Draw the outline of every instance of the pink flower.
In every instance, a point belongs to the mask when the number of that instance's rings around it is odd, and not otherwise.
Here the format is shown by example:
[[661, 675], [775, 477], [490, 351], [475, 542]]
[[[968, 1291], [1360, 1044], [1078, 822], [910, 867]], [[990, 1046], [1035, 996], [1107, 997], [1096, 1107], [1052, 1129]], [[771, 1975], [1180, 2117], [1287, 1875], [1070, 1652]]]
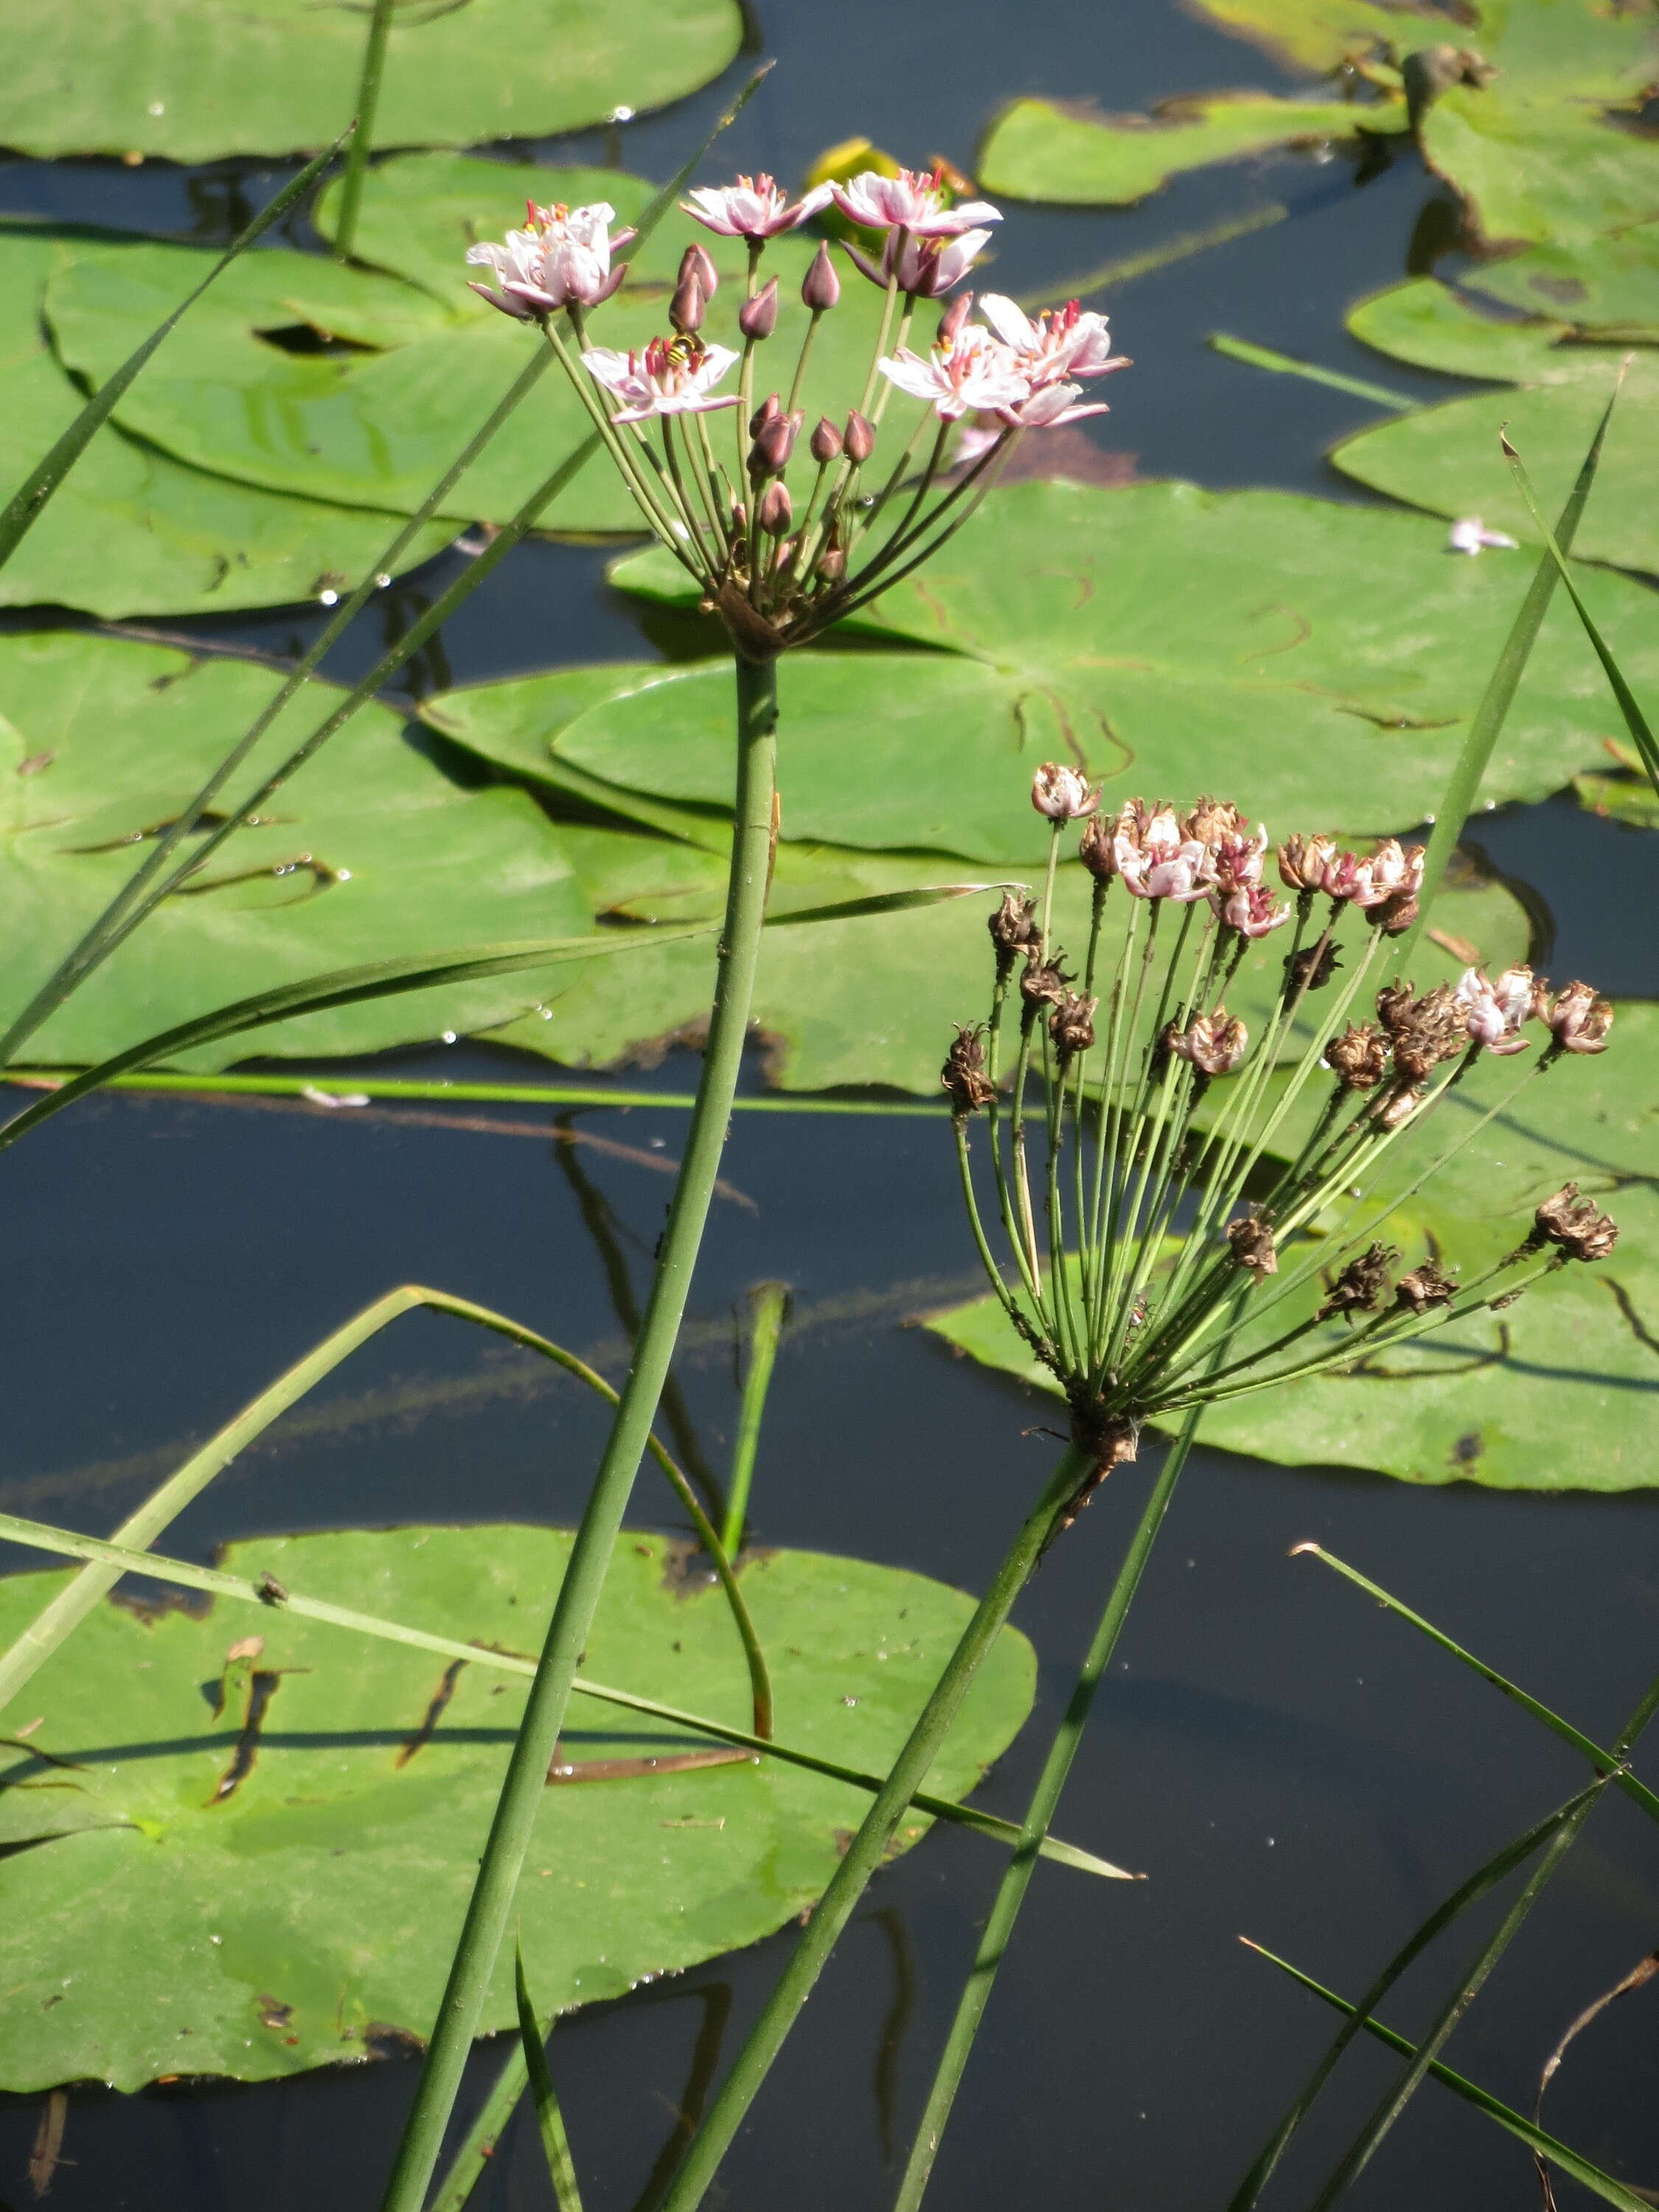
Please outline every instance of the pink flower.
[[1403, 848], [1396, 838], [1382, 840], [1371, 857], [1358, 860], [1345, 853], [1335, 855], [1335, 864], [1348, 863], [1339, 872], [1349, 879], [1346, 890], [1339, 890], [1331, 879], [1333, 870], [1328, 866], [1325, 888], [1334, 896], [1348, 897], [1364, 911], [1395, 897], [1413, 897], [1421, 886], [1425, 856], [1423, 848]]
[[862, 228], [904, 229], [918, 239], [951, 236], [1001, 220], [1000, 211], [986, 202], [972, 201], [946, 207], [941, 170], [927, 173], [902, 172], [891, 179], [872, 170], [830, 188], [836, 206], [848, 219]]
[[1165, 807], [1140, 822], [1130, 808], [1123, 811], [1112, 842], [1117, 869], [1130, 893], [1136, 897], [1165, 898], [1188, 904], [1206, 896], [1213, 883], [1209, 851], [1200, 841], [1183, 838], [1176, 814]]
[[999, 420], [1008, 428], [1038, 428], [1059, 427], [1109, 410], [1103, 402], [1076, 406], [1071, 403], [1081, 398], [1082, 387], [1072, 383], [1050, 384], [1035, 391], [1019, 404], [1000, 410]]
[[465, 256], [468, 264], [486, 266], [496, 272], [497, 286], [473, 283], [471, 288], [503, 313], [526, 320], [569, 305], [594, 306], [612, 295], [626, 274], [626, 264], [611, 264], [611, 251], [634, 235], [630, 230], [612, 240], [609, 232], [616, 210], [602, 202], [571, 209], [559, 203], [544, 209], [530, 203], [527, 210], [527, 229], [507, 232], [505, 245], [486, 244], [471, 246]]
[[849, 245], [845, 249], [860, 272], [884, 289], [896, 279], [898, 289], [910, 295], [930, 298], [943, 296], [969, 272], [991, 234], [982, 228], [948, 238], [921, 238], [908, 233], [894, 232], [887, 238], [879, 263], [872, 261], [860, 248]]
[[681, 210], [712, 231], [755, 244], [795, 228], [829, 204], [832, 188], [827, 185], [816, 187], [793, 204], [769, 174], [763, 173], [755, 177], [739, 174], [734, 185], [720, 188], [693, 189]]
[[1217, 887], [1224, 893], [1259, 888], [1261, 884], [1264, 858], [1268, 841], [1265, 824], [1258, 823], [1253, 836], [1239, 831], [1224, 830], [1209, 842]]
[[1290, 919], [1290, 908], [1276, 906], [1272, 895], [1258, 884], [1245, 884], [1228, 890], [1218, 889], [1210, 892], [1211, 905], [1222, 923], [1249, 940], [1259, 939]]
[[1000, 337], [1014, 349], [1034, 389], [1063, 379], [1097, 376], [1129, 365], [1126, 357], [1112, 356], [1107, 318], [1096, 313], [1082, 311], [1075, 298], [1058, 310], [1045, 311], [1034, 321], [1006, 296], [988, 293], [980, 301], [981, 311]]
[[659, 416], [710, 411], [738, 404], [737, 394], [710, 398], [710, 390], [738, 359], [736, 353], [720, 347], [704, 348], [694, 336], [653, 339], [641, 354], [594, 348], [583, 353], [580, 361], [595, 380], [628, 403], [614, 419], [622, 424]]
[[1086, 777], [1075, 769], [1060, 763], [1045, 763], [1035, 772], [1031, 796], [1033, 806], [1043, 816], [1056, 822], [1081, 818], [1093, 813], [1099, 802], [1100, 787], [1090, 787]]
[[1525, 1050], [1528, 1041], [1516, 1033], [1535, 1009], [1535, 986], [1530, 969], [1520, 967], [1505, 970], [1492, 982], [1480, 968], [1466, 969], [1455, 988], [1455, 996], [1465, 1012], [1468, 1032], [1472, 1040], [1499, 1057]]
[[928, 402], [943, 419], [955, 419], [973, 410], [994, 410], [1024, 400], [1028, 391], [1008, 349], [980, 325], [968, 325], [951, 343], [935, 347], [925, 360], [907, 349], [878, 362], [878, 369], [900, 390]]
[[1510, 536], [1486, 528], [1479, 516], [1457, 519], [1451, 525], [1448, 536], [1448, 550], [1475, 556], [1484, 549], [1516, 550], [1518, 542]]

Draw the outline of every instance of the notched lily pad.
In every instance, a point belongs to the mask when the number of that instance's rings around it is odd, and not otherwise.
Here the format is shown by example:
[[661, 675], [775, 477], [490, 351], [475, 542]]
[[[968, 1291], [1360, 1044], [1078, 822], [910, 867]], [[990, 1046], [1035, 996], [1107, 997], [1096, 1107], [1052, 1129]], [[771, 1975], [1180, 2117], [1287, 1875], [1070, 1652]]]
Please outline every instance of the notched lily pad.
[[[523, 1679], [353, 1635], [270, 1608], [140, 1614], [100, 1607], [37, 1677], [38, 1731], [0, 1756], [0, 1835], [9, 1883], [0, 1962], [9, 1998], [0, 2028], [0, 2082], [16, 2091], [91, 2077], [129, 2091], [164, 2075], [265, 2079], [369, 2055], [377, 2039], [424, 2036], [433, 2019], [524, 1698]], [[869, 1801], [863, 1792], [774, 1761], [630, 1773], [625, 1765], [708, 1749], [709, 1739], [578, 1697], [562, 1745], [576, 1778], [546, 1790], [514, 1911], [530, 1979], [541, 2005], [570, 2008], [760, 1939], [817, 1899]], [[969, 1598], [916, 1573], [823, 1554], [786, 1550], [754, 1559], [743, 1569], [744, 1591], [772, 1667], [779, 1727], [794, 1744], [868, 1771], [888, 1766], [972, 1608]], [[262, 1539], [231, 1547], [228, 1568], [487, 1648], [534, 1654], [570, 1550], [565, 1530], [405, 1528]], [[746, 1727], [747, 1670], [718, 1586], [684, 1568], [684, 1547], [631, 1531], [619, 1540], [588, 1650], [595, 1680]], [[1035, 1692], [1035, 1657], [1023, 1637], [1004, 1631], [929, 1777], [934, 1791], [965, 1793], [1020, 1728]], [[67, 1577], [48, 1572], [0, 1581], [0, 1641], [10, 1641]], [[501, 2030], [515, 2020], [510, 1949], [491, 1983], [483, 2025]], [[584, 1765], [624, 1761], [618, 1778], [582, 1782]], [[901, 1850], [928, 1825], [916, 1814], [900, 1826]]]

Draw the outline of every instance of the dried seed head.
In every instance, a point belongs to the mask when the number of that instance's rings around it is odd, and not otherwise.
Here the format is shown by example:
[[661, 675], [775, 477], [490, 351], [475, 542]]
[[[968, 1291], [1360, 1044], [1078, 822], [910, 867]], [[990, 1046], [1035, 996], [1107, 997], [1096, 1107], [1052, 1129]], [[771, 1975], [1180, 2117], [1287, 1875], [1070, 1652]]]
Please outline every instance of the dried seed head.
[[1206, 1076], [1225, 1075], [1235, 1072], [1243, 1060], [1248, 1044], [1248, 1030], [1243, 1021], [1228, 1016], [1224, 1006], [1216, 1008], [1213, 1012], [1195, 1018], [1184, 1032], [1166, 1033], [1168, 1050], [1185, 1060]]
[[1367, 921], [1387, 936], [1400, 936], [1414, 926], [1421, 909], [1415, 893], [1402, 891], [1393, 896], [1380, 904], [1365, 910]]
[[954, 1113], [964, 1116], [992, 1103], [996, 1091], [985, 1071], [982, 1040], [983, 1024], [969, 1027], [960, 1026], [941, 1070], [940, 1082], [950, 1097]]
[[757, 343], [769, 338], [775, 328], [777, 318], [777, 281], [775, 277], [769, 280], [738, 311], [738, 320], [739, 328], [745, 339]]
[[811, 435], [809, 447], [812, 459], [822, 465], [830, 464], [839, 459], [844, 447], [841, 431], [826, 418], [821, 418]]
[[1100, 788], [1091, 788], [1085, 775], [1071, 767], [1047, 762], [1037, 768], [1032, 782], [1031, 802], [1035, 809], [1053, 822], [1079, 819], [1093, 813], [1099, 803]]
[[[1607, 1034], [1613, 1024], [1613, 1012], [1609, 1003], [1597, 995], [1592, 986], [1575, 980], [1557, 994], [1546, 1010], [1540, 1005], [1538, 1010], [1553, 1034], [1556, 1050], [1593, 1054], [1606, 1049]], [[1544, 986], [1539, 988], [1541, 1002]]]
[[1115, 851], [1113, 823], [1105, 814], [1097, 811], [1085, 821], [1079, 845], [1079, 857], [1091, 875], [1102, 883], [1109, 882], [1117, 872]]
[[1185, 836], [1217, 849], [1227, 840], [1245, 837], [1248, 830], [1247, 818], [1235, 805], [1203, 794], [1182, 823]]
[[1030, 952], [1038, 944], [1040, 937], [1035, 902], [1011, 890], [1005, 891], [1000, 905], [988, 919], [988, 927], [997, 949], [999, 976], [1005, 975], [1015, 956]]
[[1370, 1090], [1382, 1081], [1388, 1071], [1389, 1054], [1387, 1040], [1374, 1025], [1350, 1025], [1328, 1044], [1324, 1056], [1326, 1063], [1346, 1090]]
[[1393, 1042], [1396, 1068], [1410, 1082], [1420, 1082], [1443, 1060], [1460, 1055], [1467, 1045], [1466, 1009], [1449, 984], [1437, 985], [1419, 1000], [1412, 985], [1399, 981], [1379, 991], [1376, 1002], [1379, 1016]]
[[1433, 1307], [1449, 1304], [1458, 1286], [1455, 1274], [1443, 1271], [1431, 1257], [1426, 1259], [1416, 1268], [1401, 1276], [1395, 1286], [1396, 1303], [1419, 1316]]
[[1058, 1048], [1061, 1074], [1077, 1055], [1090, 1049], [1095, 1042], [1094, 1014], [1099, 1000], [1068, 990], [1054, 1007], [1049, 1017], [1049, 1030]]
[[1610, 1216], [1598, 1212], [1592, 1200], [1580, 1198], [1577, 1183], [1571, 1181], [1535, 1210], [1534, 1229], [1528, 1241], [1534, 1250], [1547, 1243], [1557, 1245], [1567, 1257], [1589, 1261], [1607, 1256], [1616, 1244], [1619, 1229]]
[[1049, 963], [1042, 963], [1038, 957], [1038, 949], [1034, 944], [1028, 952], [1026, 965], [1020, 980], [1021, 994], [1027, 1005], [1034, 1007], [1045, 1004], [1057, 1007], [1063, 1002], [1068, 986], [1074, 979], [1064, 971], [1058, 955]]
[[1352, 881], [1342, 893], [1364, 911], [1393, 901], [1412, 898], [1420, 890], [1426, 849], [1420, 846], [1403, 847], [1396, 838], [1382, 839], [1370, 856], [1357, 862], [1352, 868]]
[[707, 295], [695, 270], [682, 274], [671, 299], [669, 308], [669, 319], [674, 330], [682, 336], [696, 333], [703, 323]]
[[1310, 992], [1325, 988], [1342, 962], [1336, 944], [1327, 935], [1314, 944], [1287, 957], [1284, 966], [1288, 988], [1293, 991]]
[[1237, 1266], [1250, 1272], [1256, 1281], [1279, 1270], [1273, 1233], [1267, 1222], [1253, 1214], [1230, 1223], [1225, 1233]]
[[793, 506], [786, 485], [775, 478], [768, 485], [761, 497], [757, 510], [757, 520], [760, 528], [773, 538], [781, 539], [787, 535], [793, 525]]
[[1328, 1297], [1315, 1317], [1322, 1322], [1335, 1316], [1375, 1310], [1386, 1286], [1389, 1269], [1401, 1257], [1397, 1249], [1376, 1242], [1351, 1261], [1328, 1287]]
[[835, 308], [839, 301], [841, 287], [825, 243], [821, 242], [803, 282], [801, 295], [804, 304], [816, 314]]
[[1277, 904], [1272, 894], [1258, 884], [1243, 883], [1231, 890], [1212, 889], [1209, 901], [1221, 924], [1248, 941], [1258, 939], [1289, 921], [1291, 909]]
[[860, 411], [854, 410], [848, 414], [845, 433], [845, 449], [849, 459], [856, 465], [860, 465], [870, 459], [876, 446], [876, 433], [874, 428]]
[[1325, 888], [1325, 869], [1336, 853], [1335, 841], [1324, 834], [1310, 836], [1297, 833], [1276, 849], [1280, 878], [1285, 887], [1296, 890], [1316, 891]]

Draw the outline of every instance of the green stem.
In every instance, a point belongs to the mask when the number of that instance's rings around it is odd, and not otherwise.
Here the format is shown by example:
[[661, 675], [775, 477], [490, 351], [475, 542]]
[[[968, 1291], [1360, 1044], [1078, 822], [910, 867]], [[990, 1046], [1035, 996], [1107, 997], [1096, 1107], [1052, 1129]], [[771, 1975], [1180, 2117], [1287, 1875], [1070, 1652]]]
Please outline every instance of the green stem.
[[776, 665], [736, 659], [738, 756], [732, 861], [708, 1046], [686, 1147], [639, 1340], [618, 1410], [558, 1595], [422, 2069], [416, 2099], [383, 2202], [384, 2212], [418, 2212], [425, 2197], [495, 1965], [580, 1658], [586, 1647], [611, 1554], [670, 1365], [714, 1186], [742, 1060], [768, 892], [775, 777]]
[[1041, 1847], [1082, 1739], [1096, 1696], [1192, 1443], [1202, 1409], [1194, 1408], [1165, 1456], [1117, 1575], [1031, 1798], [1018, 1844], [1004, 1874], [967, 1983], [963, 1988], [895, 2203], [895, 2212], [916, 2212], [928, 2183], [948, 2119], [1000, 1964], [1008, 1948]]
[[352, 252], [370, 152], [394, 0], [374, 0], [356, 103], [356, 128], [348, 155], [335, 230], [335, 258], [345, 262]]
[[1001, 1562], [991, 1586], [981, 1601], [746, 2041], [698, 2130], [660, 2208], [660, 2212], [690, 2212], [701, 2203], [726, 2151], [870, 1880], [880, 1865], [908, 1799], [929, 1771], [969, 1689], [1089, 1468], [1087, 1457], [1071, 1447]]
[[735, 1558], [742, 1547], [756, 1458], [769, 1388], [790, 1301], [787, 1285], [770, 1280], [757, 1285], [750, 1294], [752, 1321], [749, 1363], [744, 1380], [728, 1486], [726, 1510], [720, 1542], [728, 1558]]

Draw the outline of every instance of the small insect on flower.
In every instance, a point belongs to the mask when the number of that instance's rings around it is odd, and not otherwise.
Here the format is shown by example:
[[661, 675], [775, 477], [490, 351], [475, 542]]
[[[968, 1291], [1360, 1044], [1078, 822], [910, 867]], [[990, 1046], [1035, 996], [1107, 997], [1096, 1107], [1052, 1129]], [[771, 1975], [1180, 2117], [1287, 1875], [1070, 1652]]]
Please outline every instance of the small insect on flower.
[[594, 379], [627, 403], [613, 419], [619, 423], [641, 422], [654, 416], [709, 412], [739, 404], [738, 394], [714, 396], [712, 391], [738, 358], [735, 353], [720, 347], [704, 347], [696, 337], [653, 339], [641, 354], [594, 347], [581, 354], [581, 362]]
[[1099, 804], [1100, 787], [1091, 788], [1085, 776], [1070, 766], [1046, 762], [1035, 771], [1031, 792], [1031, 805], [1041, 814], [1056, 823], [1084, 817], [1094, 813]]

